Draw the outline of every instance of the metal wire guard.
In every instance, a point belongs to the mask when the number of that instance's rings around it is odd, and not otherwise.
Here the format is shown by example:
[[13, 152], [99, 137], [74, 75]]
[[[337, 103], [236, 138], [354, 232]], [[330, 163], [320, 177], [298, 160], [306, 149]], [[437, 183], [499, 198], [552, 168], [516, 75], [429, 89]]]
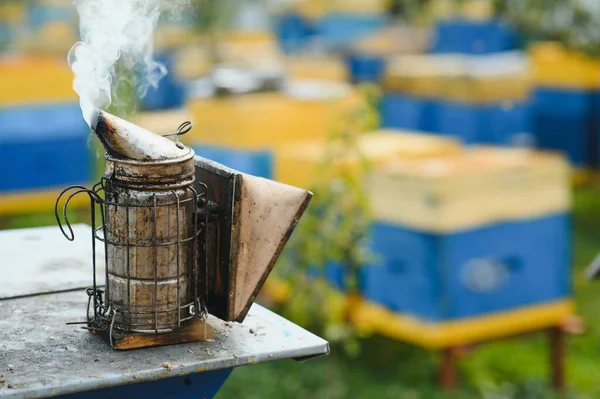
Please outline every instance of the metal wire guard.
[[[60, 194], [55, 205], [55, 216], [62, 233], [69, 241], [75, 238], [67, 214], [68, 204], [74, 196], [84, 193], [89, 196], [92, 224], [93, 287], [88, 288], [88, 328], [110, 331], [111, 337], [114, 329], [130, 332], [159, 334], [176, 330], [183, 323], [195, 317], [205, 317], [207, 313], [205, 299], [198, 290], [200, 278], [197, 242], [207, 242], [200, 236], [206, 233], [208, 212], [204, 212], [202, 221], [198, 207], [206, 203], [207, 186], [199, 183], [200, 193], [191, 186], [182, 189], [167, 191], [158, 201], [156, 194], [152, 194], [150, 203], [139, 203], [129, 200], [107, 200], [102, 197], [114, 198], [110, 180], [104, 178], [91, 189], [80, 186], [69, 187]], [[140, 213], [152, 217], [150, 225], [153, 229], [148, 239], [139, 239], [130, 229], [130, 212], [139, 217]], [[102, 242], [105, 248], [106, 286], [104, 291], [98, 288], [96, 277], [96, 242]], [[136, 268], [141, 264], [136, 260], [132, 268], [132, 253], [135, 260], [138, 252], [153, 251], [153, 264], [148, 270], [154, 270], [152, 276], [136, 276]], [[174, 217], [176, 237], [160, 237], [156, 216], [170, 213]], [[171, 251], [170, 246], [175, 253], [176, 276], [160, 276], [165, 272], [157, 259], [162, 251]], [[159, 291], [166, 283], [176, 289], [176, 300], [158, 301]], [[118, 291], [115, 281], [126, 281], [127, 300], [115, 300], [116, 294], [111, 295], [111, 290]], [[136, 304], [134, 288], [153, 294], [152, 303]], [[117, 212], [125, 217], [124, 224], [115, 230], [111, 224]], [[120, 275], [114, 271], [126, 264], [125, 273]], [[191, 251], [190, 257], [181, 255], [186, 247]], [[181, 296], [191, 299], [183, 303], [179, 302]], [[97, 210], [100, 215], [100, 226], [96, 222]], [[59, 211], [59, 205], [63, 198], [62, 215]], [[122, 258], [118, 258], [115, 253], [121, 253]], [[173, 200], [164, 201], [167, 196]], [[121, 265], [115, 259], [122, 259]], [[180, 296], [180, 290], [187, 290]], [[167, 297], [173, 293], [167, 290]]]

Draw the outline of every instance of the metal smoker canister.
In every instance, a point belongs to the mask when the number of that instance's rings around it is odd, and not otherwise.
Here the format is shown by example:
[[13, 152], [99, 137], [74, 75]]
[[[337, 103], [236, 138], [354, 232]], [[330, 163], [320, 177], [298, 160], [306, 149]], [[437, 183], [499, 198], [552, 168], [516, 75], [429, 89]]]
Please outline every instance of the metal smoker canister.
[[197, 238], [200, 232], [197, 214], [198, 195], [193, 186], [195, 178], [194, 153], [191, 149], [155, 134], [108, 113], [96, 109], [92, 119], [92, 128], [107, 150], [105, 175], [102, 180], [102, 187], [106, 197], [103, 202], [103, 228], [106, 257], [107, 281], [105, 291], [106, 309], [111, 310], [111, 327], [127, 332], [158, 333], [173, 331], [196, 315], [199, 305], [197, 284], [198, 276]]
[[155, 161], [137, 161], [106, 155], [105, 214], [105, 226], [108, 282], [106, 292], [107, 303], [116, 311], [115, 327], [126, 331], [145, 332], [167, 332], [177, 328], [194, 315], [197, 295], [196, 284], [189, 283], [197, 274], [197, 250], [195, 241], [198, 225], [196, 216], [197, 208], [197, 194], [192, 186], [194, 182], [194, 152], [187, 148], [187, 153], [180, 158]]

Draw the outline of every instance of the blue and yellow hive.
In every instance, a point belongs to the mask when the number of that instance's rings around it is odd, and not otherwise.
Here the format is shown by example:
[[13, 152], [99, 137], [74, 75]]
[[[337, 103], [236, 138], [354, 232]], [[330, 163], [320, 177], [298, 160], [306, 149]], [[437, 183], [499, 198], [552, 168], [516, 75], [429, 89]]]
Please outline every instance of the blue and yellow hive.
[[84, 184], [92, 180], [94, 172], [92, 152], [89, 143], [89, 129], [83, 120], [76, 94], [72, 89], [72, 74], [65, 61], [49, 57], [4, 57], [0, 63], [0, 87], [4, 87], [0, 94], [0, 156], [4, 173], [0, 179], [0, 214], [46, 210], [52, 209], [56, 195], [63, 187], [73, 184]]
[[531, 75], [528, 62], [523, 54], [515, 52], [479, 56], [447, 55], [403, 56], [397, 57], [391, 62], [384, 80], [385, 94], [381, 104], [382, 122], [385, 127], [421, 130], [456, 136], [466, 143], [479, 143], [504, 145], [518, 142], [524, 134], [528, 134], [531, 130], [529, 96], [531, 89]]
[[569, 168], [564, 159], [555, 155], [497, 148], [475, 148], [456, 155], [415, 160], [400, 159], [380, 167], [367, 179], [376, 221], [372, 231], [373, 247], [381, 259], [380, 264], [367, 267], [362, 275], [362, 291], [366, 300], [357, 309], [354, 319], [358, 326], [428, 347], [444, 347], [470, 343], [557, 325], [572, 312], [570, 275], [571, 264]]
[[598, 103], [598, 94], [600, 87], [600, 65], [597, 60], [582, 54], [567, 50], [558, 43], [547, 42], [534, 45], [530, 50], [535, 83], [535, 89], [532, 101], [534, 130], [538, 146], [541, 148], [562, 151], [576, 167], [596, 166], [598, 159], [597, 137]]

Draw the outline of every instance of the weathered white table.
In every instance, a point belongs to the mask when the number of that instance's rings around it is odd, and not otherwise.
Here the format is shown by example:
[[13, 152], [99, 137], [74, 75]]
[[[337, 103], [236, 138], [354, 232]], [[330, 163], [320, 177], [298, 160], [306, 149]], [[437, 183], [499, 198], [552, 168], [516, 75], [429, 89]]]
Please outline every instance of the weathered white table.
[[209, 398], [214, 396], [234, 367], [287, 358], [308, 359], [329, 353], [329, 346], [327, 342], [255, 303], [243, 324], [226, 323], [212, 317], [209, 322], [216, 330], [215, 341], [185, 344], [128, 351], [114, 351], [104, 341], [84, 330], [67, 322], [84, 320], [87, 297], [83, 289], [91, 285], [91, 272], [90, 227], [83, 225], [76, 225], [76, 243], [67, 242], [56, 227], [4, 231], [0, 232], [0, 343], [0, 398], [36, 398], [58, 396], [97, 398], [141, 397], [146, 398]]

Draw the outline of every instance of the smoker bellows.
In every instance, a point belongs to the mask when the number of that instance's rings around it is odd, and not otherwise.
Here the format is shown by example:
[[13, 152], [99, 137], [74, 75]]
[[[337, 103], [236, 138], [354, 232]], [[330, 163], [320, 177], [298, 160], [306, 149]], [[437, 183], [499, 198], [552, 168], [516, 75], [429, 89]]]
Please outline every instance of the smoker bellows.
[[[308, 191], [241, 173], [195, 155], [191, 149], [178, 142], [157, 135], [99, 109], [92, 120], [92, 128], [106, 149], [106, 169], [101, 181], [90, 189], [80, 186], [71, 187], [63, 191], [57, 200], [55, 212], [61, 230], [70, 241], [74, 238], [65, 212], [72, 196], [84, 193], [90, 197], [93, 229], [92, 246], [105, 245], [106, 285], [103, 291], [96, 283], [96, 256], [92, 258], [95, 285], [87, 290], [89, 298], [86, 328], [108, 340], [114, 348], [125, 349], [202, 340], [210, 337], [211, 330], [205, 321], [207, 313], [228, 321], [242, 322], [312, 196]], [[174, 136], [189, 132], [192, 124], [184, 123]], [[63, 201], [62, 219], [58, 208]]]

